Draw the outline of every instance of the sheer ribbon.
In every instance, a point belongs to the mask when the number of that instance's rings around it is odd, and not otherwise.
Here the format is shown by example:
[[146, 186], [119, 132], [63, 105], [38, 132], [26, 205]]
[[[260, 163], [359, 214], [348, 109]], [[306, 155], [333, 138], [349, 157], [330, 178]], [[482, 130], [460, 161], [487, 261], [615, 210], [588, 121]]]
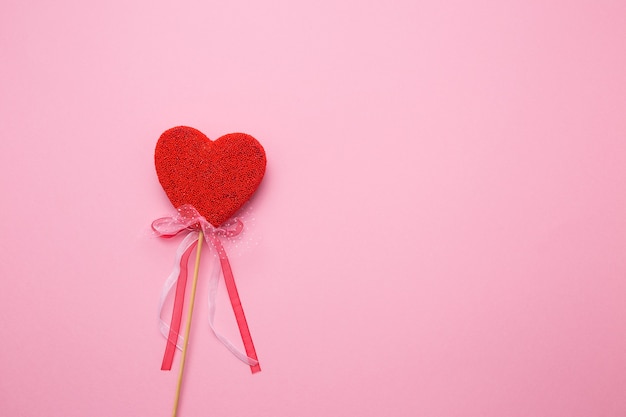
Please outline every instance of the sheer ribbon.
[[[180, 334], [180, 329], [188, 271], [188, 260], [190, 255], [197, 243], [200, 229], [204, 234], [205, 240], [215, 249], [219, 258], [219, 268], [213, 268], [209, 281], [208, 302], [208, 319], [210, 328], [219, 341], [237, 358], [250, 366], [253, 374], [261, 370], [242, 306], [235, 283], [233, 273], [225, 250], [220, 239], [235, 237], [243, 231], [244, 224], [240, 219], [236, 219], [230, 226], [215, 228], [190, 205], [184, 205], [178, 208], [175, 216], [160, 218], [152, 222], [152, 228], [159, 237], [170, 238], [182, 232], [188, 232], [177, 249], [175, 266], [166, 280], [161, 293], [158, 309], [160, 331], [167, 340], [165, 352], [161, 370], [171, 370], [174, 354], [176, 349], [182, 350], [183, 338]], [[238, 349], [224, 336], [219, 333], [214, 324], [214, 320], [216, 305], [215, 301], [219, 282], [221, 268], [229, 297], [244, 345], [245, 353]], [[173, 310], [170, 325], [165, 322], [163, 318], [164, 303], [174, 287], [176, 286]]]

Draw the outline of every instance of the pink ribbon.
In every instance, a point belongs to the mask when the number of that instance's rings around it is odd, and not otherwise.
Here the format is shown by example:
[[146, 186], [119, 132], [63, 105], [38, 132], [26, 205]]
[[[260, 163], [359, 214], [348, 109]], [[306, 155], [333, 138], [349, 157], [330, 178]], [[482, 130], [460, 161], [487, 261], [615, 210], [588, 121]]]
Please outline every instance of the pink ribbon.
[[[159, 237], [170, 238], [184, 231], [188, 232], [178, 249], [174, 268], [164, 285], [159, 305], [159, 316], [162, 334], [167, 338], [166, 348], [161, 370], [170, 370], [176, 348], [181, 349], [182, 345], [182, 337], [180, 331], [183, 309], [185, 288], [187, 279], [187, 265], [189, 257], [198, 240], [199, 230], [203, 231], [206, 241], [216, 250], [220, 260], [220, 264], [227, 290], [244, 346], [245, 354], [238, 349], [226, 338], [217, 331], [214, 325], [215, 299], [219, 277], [213, 274], [209, 287], [209, 324], [214, 334], [236, 357], [249, 365], [253, 374], [261, 370], [256, 352], [235, 283], [234, 276], [227, 255], [220, 238], [230, 238], [238, 235], [243, 231], [244, 223], [239, 219], [234, 219], [233, 223], [226, 227], [215, 228], [190, 205], [183, 205], [177, 209], [177, 215], [170, 217], [159, 218], [152, 223], [152, 228]], [[176, 283], [173, 311], [169, 327], [161, 318], [164, 302]]]

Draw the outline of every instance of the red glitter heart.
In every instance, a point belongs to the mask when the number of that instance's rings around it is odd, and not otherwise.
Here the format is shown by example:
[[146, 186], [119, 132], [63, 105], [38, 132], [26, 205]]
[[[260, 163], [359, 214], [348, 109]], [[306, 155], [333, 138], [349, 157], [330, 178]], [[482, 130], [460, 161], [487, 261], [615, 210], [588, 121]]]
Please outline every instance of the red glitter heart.
[[213, 226], [218, 227], [231, 217], [252, 195], [258, 187], [265, 173], [266, 157], [263, 147], [254, 137], [243, 133], [231, 133], [212, 141], [201, 132], [191, 127], [179, 126], [165, 131], [158, 140], [155, 151], [155, 165], [158, 178], [169, 199], [176, 208], [186, 204], [192, 204]]

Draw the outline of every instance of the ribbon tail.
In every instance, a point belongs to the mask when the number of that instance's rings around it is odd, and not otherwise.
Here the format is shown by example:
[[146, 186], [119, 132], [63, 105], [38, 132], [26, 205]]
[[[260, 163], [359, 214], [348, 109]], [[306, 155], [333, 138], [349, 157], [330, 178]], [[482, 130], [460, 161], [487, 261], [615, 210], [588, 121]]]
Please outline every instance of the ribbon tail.
[[228, 258], [219, 238], [209, 235], [211, 242], [216, 249], [218, 253], [226, 287], [242, 339], [246, 354], [246, 359], [239, 356], [243, 356], [229, 341], [217, 333], [211, 324], [212, 329], [218, 338], [229, 350], [243, 361], [249, 364], [251, 369], [252, 373], [260, 372], [261, 370], [250, 332], [236, 286], [232, 270]]
[[[167, 338], [166, 348], [163, 358], [161, 370], [171, 370], [171, 369], [176, 348], [180, 348], [182, 336], [180, 336], [180, 327], [182, 319], [186, 285], [188, 272], [188, 260], [193, 250], [197, 243], [198, 237], [196, 234], [190, 233], [182, 242], [177, 252], [177, 257], [175, 267], [170, 276], [166, 282], [166, 288], [164, 288], [165, 296], [170, 292], [175, 281], [176, 288], [172, 315], [170, 325], [165, 324], [161, 318], [161, 331]], [[163, 294], [159, 309], [162, 310], [164, 299]], [[162, 315], [160, 310], [159, 315]]]
[[218, 340], [236, 357], [241, 361], [251, 366], [258, 364], [258, 361], [249, 357], [239, 349], [227, 338], [218, 332], [215, 326], [214, 321], [216, 306], [216, 298], [221, 270], [221, 265], [218, 262], [212, 263], [212, 269], [209, 276], [208, 291], [208, 320], [210, 328]]

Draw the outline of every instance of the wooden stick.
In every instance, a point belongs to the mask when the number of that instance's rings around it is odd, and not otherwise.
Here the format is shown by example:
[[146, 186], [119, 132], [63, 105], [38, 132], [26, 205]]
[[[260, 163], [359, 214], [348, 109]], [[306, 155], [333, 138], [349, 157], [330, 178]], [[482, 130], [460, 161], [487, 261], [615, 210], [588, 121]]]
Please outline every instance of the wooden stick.
[[183, 375], [186, 356], [189, 337], [192, 320], [192, 316], [197, 285], [201, 251], [202, 245], [204, 239], [203, 232], [199, 232], [197, 247], [195, 264], [192, 287], [191, 292], [190, 303], [188, 311], [186, 327], [183, 344], [182, 354], [176, 391], [172, 416], [176, 417], [180, 396]]

